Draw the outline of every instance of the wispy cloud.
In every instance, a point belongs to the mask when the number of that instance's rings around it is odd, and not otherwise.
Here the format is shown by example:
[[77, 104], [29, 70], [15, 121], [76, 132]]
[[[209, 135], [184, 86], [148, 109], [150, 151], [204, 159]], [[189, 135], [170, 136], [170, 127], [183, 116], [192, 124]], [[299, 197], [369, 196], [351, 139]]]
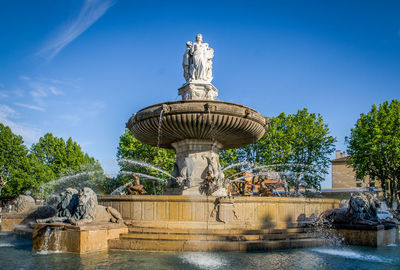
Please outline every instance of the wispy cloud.
[[75, 114], [64, 114], [59, 117], [64, 121], [66, 121], [69, 125], [73, 126], [77, 126], [80, 122], [81, 121], [81, 117], [79, 115]]
[[9, 126], [14, 133], [22, 136], [26, 145], [28, 145], [28, 146], [37, 141], [40, 136], [42, 132], [38, 129], [31, 126], [27, 124], [21, 123], [17, 123], [16, 121], [19, 117], [19, 115], [15, 110], [8, 106], [3, 104], [0, 104], [0, 123], [2, 123], [7, 126]]
[[106, 103], [102, 101], [98, 100], [91, 103], [85, 103], [84, 105], [72, 104], [68, 105], [75, 108], [75, 110], [70, 113], [64, 114], [63, 114], [59, 116], [61, 120], [72, 126], [76, 126], [87, 121], [90, 121], [87, 119], [98, 117], [99, 114], [103, 111], [106, 106]]
[[28, 104], [20, 103], [16, 103], [18, 102], [14, 103], [15, 105], [26, 108], [39, 111], [44, 111], [46, 110], [42, 107], [37, 106]]
[[46, 104], [45, 103], [44, 99], [48, 97], [50, 95], [62, 95], [65, 93], [60, 89], [59, 88], [58, 84], [62, 84], [61, 81], [58, 81], [56, 86], [52, 79], [45, 79], [41, 78], [43, 79], [31, 79], [27, 80], [27, 83], [30, 89], [29, 94], [33, 99], [33, 100], [36, 104], [40, 106], [44, 106]]
[[94, 117], [98, 115], [106, 106], [105, 102], [101, 101], [96, 101], [91, 104], [86, 107], [88, 108], [85, 108], [87, 114], [90, 116]]
[[48, 88], [53, 95], [62, 95], [63, 93], [62, 91], [53, 86], [51, 86]]
[[19, 78], [20, 80], [25, 81], [29, 81], [30, 79], [31, 78], [25, 75], [20, 75]]
[[6, 98], [9, 97], [20, 97], [18, 98], [24, 97], [24, 92], [19, 89], [14, 89], [16, 90], [12, 90], [10, 91], [4, 90], [0, 91], [0, 97]]
[[85, 0], [77, 18], [69, 23], [63, 30], [46, 44], [43, 49], [38, 52], [38, 54], [48, 59], [49, 61], [55, 57], [60, 51], [84, 32], [102, 16], [103, 16], [108, 9], [114, 4], [114, 0]]

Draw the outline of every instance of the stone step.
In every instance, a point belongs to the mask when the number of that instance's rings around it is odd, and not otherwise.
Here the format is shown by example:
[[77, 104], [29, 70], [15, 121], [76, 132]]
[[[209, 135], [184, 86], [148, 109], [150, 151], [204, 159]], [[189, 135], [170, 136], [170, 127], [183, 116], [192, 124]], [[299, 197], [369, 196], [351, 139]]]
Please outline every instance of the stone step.
[[276, 229], [260, 229], [254, 230], [232, 229], [187, 229], [165, 228], [145, 227], [133, 226], [129, 226], [129, 232], [136, 233], [146, 233], [169, 234], [210, 234], [214, 235], [218, 234], [225, 235], [250, 235], [271, 234], [275, 234], [296, 233], [301, 233], [305, 232], [305, 228], [298, 228]]
[[274, 240], [297, 239], [302, 239], [315, 237], [315, 234], [309, 233], [295, 233], [273, 234], [262, 234], [258, 235], [254, 234], [244, 235], [245, 234], [240, 235], [206, 234], [169, 234], [147, 233], [135, 233], [131, 232], [129, 233], [120, 235], [120, 239], [139, 239], [162, 240], [187, 240], [210, 241], [243, 241], [266, 240]]
[[109, 240], [109, 248], [112, 249], [127, 250], [160, 251], [174, 251], [178, 252], [191, 251], [204, 251], [208, 252], [213, 251], [245, 251], [268, 250], [288, 249], [297, 248], [307, 248], [321, 246], [326, 244], [325, 239], [316, 238], [296, 239], [272, 241], [260, 241], [262, 240], [254, 241], [201, 241], [193, 240], [189, 241], [185, 240], [165, 240], [143, 239], [133, 239], [124, 238], [120, 239], [115, 239]]

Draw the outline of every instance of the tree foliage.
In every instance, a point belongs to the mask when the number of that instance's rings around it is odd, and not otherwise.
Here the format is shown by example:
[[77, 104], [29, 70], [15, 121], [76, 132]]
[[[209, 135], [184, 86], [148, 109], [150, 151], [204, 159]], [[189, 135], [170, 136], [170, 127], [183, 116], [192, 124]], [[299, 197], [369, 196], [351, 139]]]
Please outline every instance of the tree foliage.
[[[171, 173], [173, 169], [175, 160], [175, 152], [172, 150], [159, 148], [145, 144], [134, 138], [127, 128], [122, 136], [121, 134], [117, 153], [117, 157], [120, 161], [121, 172], [124, 172], [128, 174], [120, 174], [117, 178], [117, 183], [120, 185], [133, 180], [129, 173], [131, 172], [142, 173], [162, 179], [168, 179], [166, 174], [154, 169], [128, 162], [129, 160], [140, 161], [154, 166], [163, 170], [168, 173]], [[144, 186], [144, 187], [149, 194], [161, 194], [165, 189], [165, 184], [161, 181], [155, 181], [150, 179], [146, 180], [145, 178], [140, 177]], [[124, 159], [128, 159], [128, 161], [124, 161]]]
[[31, 146], [30, 155], [33, 158], [37, 159], [39, 163], [51, 170], [53, 177], [45, 180], [46, 185], [41, 185], [38, 189], [34, 190], [36, 196], [48, 197], [50, 194], [60, 192], [68, 187], [73, 187], [77, 188], [86, 187], [90, 187], [96, 191], [101, 193], [104, 192], [104, 186], [105, 178], [103, 170], [99, 162], [82, 151], [80, 145], [73, 141], [71, 137], [66, 141], [62, 138], [55, 137], [50, 133], [46, 133], [39, 141]]
[[[22, 137], [14, 134], [10, 128], [0, 123], [0, 168], [2, 180], [2, 196], [6, 196], [22, 194], [27, 191], [33, 191], [36, 196], [43, 195], [43, 192], [49, 193], [53, 192], [55, 187], [60, 183], [72, 185], [72, 182], [62, 181], [58, 181], [64, 177], [81, 172], [99, 171], [99, 175], [94, 175], [90, 173], [81, 176], [78, 182], [82, 184], [85, 180], [88, 185], [97, 186], [101, 189], [104, 178], [103, 172], [99, 163], [93, 158], [82, 152], [80, 146], [70, 138], [66, 142], [61, 138], [54, 137], [51, 133], [44, 134], [44, 137], [40, 138], [38, 143], [33, 144], [30, 151], [23, 143]], [[46, 190], [42, 186], [47, 185]]]
[[62, 138], [55, 137], [50, 133], [48, 133], [39, 139], [39, 142], [31, 146], [31, 153], [37, 157], [40, 162], [48, 166], [53, 172], [58, 177], [65, 174], [72, 172], [76, 173], [84, 170], [84, 166], [88, 165], [92, 165], [96, 164], [96, 160], [92, 157], [82, 151], [81, 147], [77, 143], [73, 141], [71, 137], [66, 141]]
[[22, 137], [14, 134], [10, 128], [0, 123], [0, 165], [3, 179], [7, 174], [7, 183], [3, 184], [2, 196], [8, 196], [21, 194], [27, 190], [37, 186], [44, 182], [45, 180], [54, 176], [50, 170], [35, 158], [30, 156], [27, 148], [23, 143]]
[[350, 137], [345, 139], [348, 145], [348, 152], [350, 156], [349, 163], [354, 169], [358, 178], [362, 179], [367, 176], [380, 180], [383, 191], [388, 198], [391, 205], [394, 202], [398, 203], [399, 198], [398, 193], [398, 189], [400, 181], [400, 103], [397, 99], [390, 102], [386, 101], [378, 106], [375, 103], [367, 114], [362, 113], [356, 123], [354, 128], [352, 128]]
[[329, 130], [328, 125], [324, 123], [321, 115], [313, 113], [309, 113], [307, 109], [301, 109], [296, 114], [288, 115], [282, 113], [276, 117], [269, 119], [269, 125], [263, 137], [256, 143], [234, 150], [224, 151], [221, 156], [221, 164], [246, 161], [262, 165], [269, 166], [271, 170], [280, 172], [281, 176], [287, 183], [287, 188], [293, 187], [297, 192], [300, 185], [309, 188], [320, 189], [320, 182], [323, 180], [329, 166], [329, 156], [333, 153], [334, 149], [335, 138], [329, 135]]

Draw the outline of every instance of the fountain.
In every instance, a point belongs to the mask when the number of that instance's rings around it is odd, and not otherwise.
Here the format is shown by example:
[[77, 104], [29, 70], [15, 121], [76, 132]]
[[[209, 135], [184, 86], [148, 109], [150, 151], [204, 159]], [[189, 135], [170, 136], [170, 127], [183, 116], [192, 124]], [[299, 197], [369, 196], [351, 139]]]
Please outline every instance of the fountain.
[[[90, 189], [84, 188], [79, 191], [70, 189], [60, 194], [56, 215], [45, 219], [38, 219], [33, 231], [33, 248], [39, 250], [83, 253], [109, 249], [120, 250], [179, 251], [245, 251], [315, 247], [327, 244], [325, 240], [306, 227], [310, 220], [318, 216], [325, 211], [339, 206], [339, 200], [330, 199], [236, 196], [228, 196], [227, 187], [231, 179], [226, 178], [219, 162], [219, 151], [254, 143], [262, 137], [267, 126], [266, 119], [253, 109], [242, 105], [214, 100], [218, 94], [218, 90], [211, 84], [213, 51], [208, 44], [202, 42], [202, 36], [198, 33], [195, 44], [188, 41], [183, 63], [185, 83], [177, 92], [183, 97], [181, 101], [167, 102], [149, 106], [139, 111], [129, 119], [127, 126], [135, 137], [144, 143], [163, 148], [173, 148], [176, 152], [176, 159], [173, 172], [169, 176], [166, 193], [162, 195], [145, 195], [138, 177], [146, 176], [138, 173], [132, 175], [135, 179], [135, 185], [130, 184], [119, 187], [113, 195], [96, 196]], [[149, 165], [142, 162], [133, 160], [120, 160], [121, 162], [144, 165]], [[271, 193], [267, 186], [263, 186], [265, 193]], [[265, 165], [256, 167], [257, 170], [266, 169]], [[120, 195], [123, 189], [127, 190], [127, 195]], [[123, 173], [133, 174], [125, 170]], [[165, 174], [162, 170], [152, 167]], [[261, 175], [266, 172], [257, 172]]]
[[[119, 239], [109, 239], [109, 249], [165, 251], [240, 251], [279, 249], [320, 246], [324, 244], [324, 240], [317, 238], [301, 227], [300, 217], [318, 216], [321, 212], [339, 206], [339, 200], [323, 199], [259, 197], [242, 196], [234, 197], [228, 196], [227, 188], [231, 179], [226, 178], [219, 162], [219, 151], [255, 143], [263, 136], [267, 127], [267, 120], [254, 109], [238, 104], [214, 100], [218, 95], [218, 90], [212, 83], [212, 60], [214, 52], [207, 43], [203, 43], [202, 34], [197, 34], [195, 42], [187, 42], [183, 60], [184, 77], [187, 82], [177, 90], [182, 100], [151, 105], [133, 114], [126, 125], [135, 138], [146, 144], [176, 150], [176, 159], [173, 170], [167, 183], [167, 190], [164, 195], [113, 195], [99, 196], [99, 204], [115, 207], [122, 215], [129, 228], [129, 233], [121, 234]], [[138, 161], [121, 160], [124, 162], [132, 162], [138, 165]], [[121, 194], [119, 188], [114, 194]]]
[[[194, 43], [188, 42], [183, 62], [184, 76], [187, 82], [178, 90], [178, 94], [182, 97], [182, 101], [168, 102], [152, 105], [141, 110], [130, 118], [127, 125], [134, 137], [146, 144], [164, 148], [175, 149], [176, 153], [176, 160], [171, 178], [168, 183], [168, 189], [166, 194], [185, 195], [194, 195], [209, 194], [217, 196], [227, 196], [227, 184], [219, 162], [219, 150], [239, 147], [256, 142], [263, 136], [266, 126], [266, 119], [254, 109], [238, 104], [214, 100], [218, 94], [218, 90], [211, 84], [212, 76], [212, 67], [213, 49], [206, 43], [202, 43], [202, 35], [198, 34]], [[209, 190], [208, 186], [215, 186], [215, 190]], [[214, 181], [214, 185], [207, 184]]]

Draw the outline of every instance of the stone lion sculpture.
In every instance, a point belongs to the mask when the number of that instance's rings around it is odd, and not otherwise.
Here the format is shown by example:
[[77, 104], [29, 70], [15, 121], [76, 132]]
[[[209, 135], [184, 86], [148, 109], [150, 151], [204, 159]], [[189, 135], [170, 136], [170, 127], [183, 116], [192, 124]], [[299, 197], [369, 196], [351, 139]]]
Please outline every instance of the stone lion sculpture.
[[78, 191], [72, 188], [68, 188], [58, 196], [58, 198], [53, 199], [53, 203], [56, 204], [56, 215], [52, 217], [44, 219], [38, 219], [37, 223], [53, 223], [57, 222], [68, 223], [78, 226], [94, 222], [108, 222], [121, 223], [123, 222], [121, 214], [115, 209], [111, 207], [106, 207], [98, 205], [96, 193], [92, 189], [85, 187]]
[[379, 207], [379, 201], [371, 194], [367, 194], [365, 195], [360, 193], [352, 195], [349, 201], [347, 208], [335, 209], [331, 209], [324, 212], [320, 215], [320, 219], [333, 224], [352, 224], [371, 225], [375, 225], [379, 224], [379, 220], [377, 214], [377, 210]]

